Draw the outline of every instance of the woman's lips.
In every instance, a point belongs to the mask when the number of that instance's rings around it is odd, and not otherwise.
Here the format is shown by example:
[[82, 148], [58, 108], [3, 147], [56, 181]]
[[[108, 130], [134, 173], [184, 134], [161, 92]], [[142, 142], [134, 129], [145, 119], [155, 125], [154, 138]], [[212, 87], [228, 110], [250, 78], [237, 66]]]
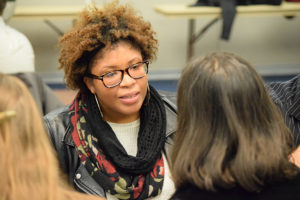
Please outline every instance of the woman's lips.
[[120, 97], [121, 102], [125, 103], [126, 104], [133, 104], [137, 102], [139, 98], [140, 94], [138, 93], [133, 93], [135, 94], [131, 94], [125, 95]]

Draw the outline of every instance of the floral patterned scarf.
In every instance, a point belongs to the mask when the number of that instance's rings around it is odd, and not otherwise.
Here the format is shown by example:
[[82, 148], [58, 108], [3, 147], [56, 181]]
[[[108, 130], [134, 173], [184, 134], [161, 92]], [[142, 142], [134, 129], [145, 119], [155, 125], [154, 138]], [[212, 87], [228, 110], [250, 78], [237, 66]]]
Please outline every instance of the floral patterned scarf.
[[164, 164], [162, 155], [162, 151], [165, 141], [166, 122], [165, 109], [162, 101], [158, 93], [151, 86], [150, 99], [148, 104], [142, 106], [140, 113], [140, 120], [141, 122], [138, 139], [138, 151], [136, 156], [132, 156], [128, 155], [108, 123], [102, 118], [93, 95], [89, 92], [78, 94], [69, 109], [69, 113], [73, 130], [72, 135], [80, 160], [97, 183], [105, 189], [104, 190], [119, 199], [144, 199], [159, 195], [162, 189], [164, 177]]

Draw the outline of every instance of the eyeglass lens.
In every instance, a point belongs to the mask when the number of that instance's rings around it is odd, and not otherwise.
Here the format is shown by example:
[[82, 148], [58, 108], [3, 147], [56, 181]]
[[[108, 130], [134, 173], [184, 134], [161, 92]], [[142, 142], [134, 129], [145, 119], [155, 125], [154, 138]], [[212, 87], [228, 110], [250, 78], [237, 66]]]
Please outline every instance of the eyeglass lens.
[[[108, 87], [113, 87], [122, 82], [123, 76], [124, 71], [120, 70], [118, 70], [116, 71], [110, 72], [104, 75], [103, 78], [103, 83]], [[144, 77], [147, 73], [147, 64], [145, 63], [139, 63], [139, 64], [128, 67], [126, 70], [130, 77], [136, 79]]]

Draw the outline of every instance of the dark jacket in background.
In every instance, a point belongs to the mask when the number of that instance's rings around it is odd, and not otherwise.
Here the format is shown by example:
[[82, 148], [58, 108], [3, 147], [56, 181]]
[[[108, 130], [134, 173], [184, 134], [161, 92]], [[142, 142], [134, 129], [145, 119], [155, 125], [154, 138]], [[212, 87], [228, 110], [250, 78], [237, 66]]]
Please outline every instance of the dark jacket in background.
[[269, 92], [270, 96], [274, 102], [279, 108], [284, 118], [286, 124], [290, 129], [294, 135], [294, 139], [296, 146], [300, 145], [300, 74], [288, 81], [282, 82], [273, 82], [266, 85]]

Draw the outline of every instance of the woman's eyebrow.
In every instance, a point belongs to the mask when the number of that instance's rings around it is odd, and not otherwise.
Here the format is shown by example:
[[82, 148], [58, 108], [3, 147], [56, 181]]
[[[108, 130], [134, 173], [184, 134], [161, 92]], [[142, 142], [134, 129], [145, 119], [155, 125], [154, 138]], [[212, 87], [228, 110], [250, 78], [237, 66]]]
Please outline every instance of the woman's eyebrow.
[[128, 65], [137, 64], [135, 63], [141, 62], [143, 61], [139, 59], [141, 58], [137, 57], [135, 57], [133, 58], [132, 59], [128, 61]]
[[[126, 68], [127, 67], [134, 64], [141, 62], [143, 61], [139, 59], [141, 58], [135, 57], [133, 58], [127, 62], [127, 66], [125, 66]], [[119, 69], [119, 68], [124, 66], [108, 65], [107, 66], [103, 66], [102, 70], [103, 69], [104, 70], [110, 70]]]
[[113, 65], [109, 65], [107, 66], [103, 66], [103, 70], [117, 69], [118, 69], [118, 66]]

